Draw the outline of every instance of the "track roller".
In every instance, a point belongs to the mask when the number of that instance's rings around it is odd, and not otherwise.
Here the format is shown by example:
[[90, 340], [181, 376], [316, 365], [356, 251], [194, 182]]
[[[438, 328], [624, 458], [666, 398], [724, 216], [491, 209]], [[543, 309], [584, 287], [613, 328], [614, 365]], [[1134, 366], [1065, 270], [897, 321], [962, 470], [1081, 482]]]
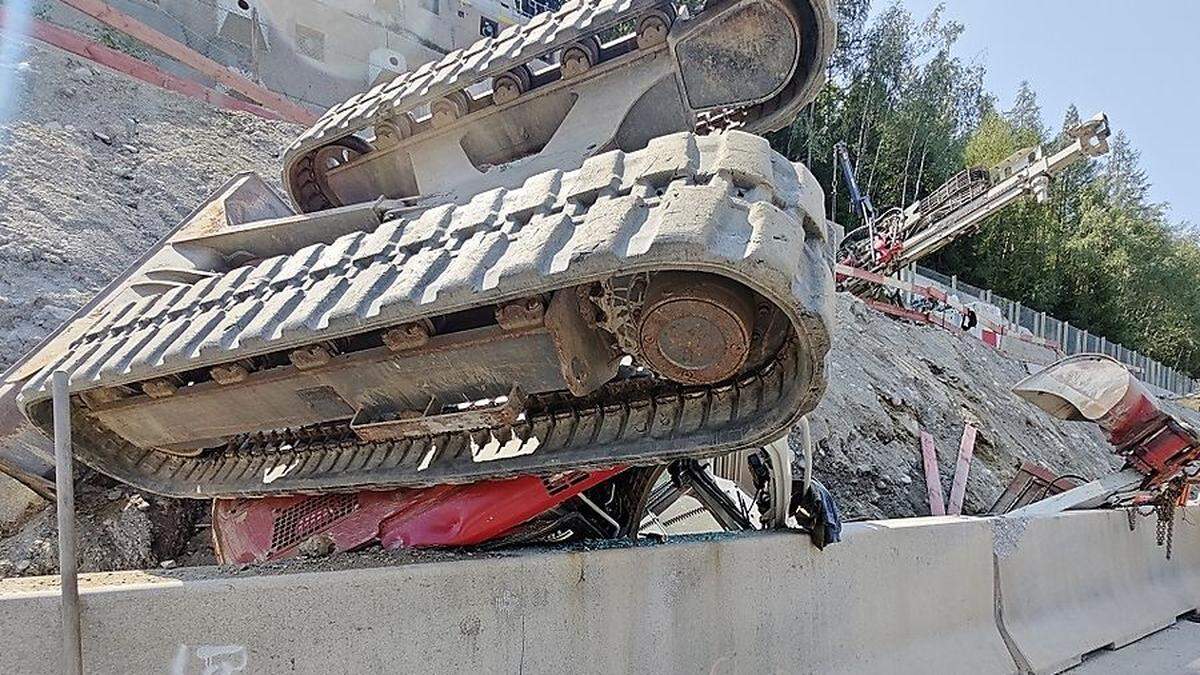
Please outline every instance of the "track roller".
[[448, 96], [433, 102], [431, 106], [431, 121], [433, 128], [438, 129], [447, 127], [458, 119], [466, 115], [469, 109], [466, 94], [460, 90]]
[[639, 49], [647, 49], [661, 44], [666, 41], [672, 22], [672, 17], [665, 12], [659, 11], [646, 16], [639, 22], [636, 33], [637, 37], [637, 45]]
[[494, 78], [493, 85], [492, 100], [495, 105], [502, 105], [513, 101], [532, 87], [532, 75], [527, 66], [522, 65]]
[[564, 48], [561, 59], [561, 70], [563, 79], [571, 79], [583, 75], [594, 65], [599, 62], [599, 43], [593, 36]]

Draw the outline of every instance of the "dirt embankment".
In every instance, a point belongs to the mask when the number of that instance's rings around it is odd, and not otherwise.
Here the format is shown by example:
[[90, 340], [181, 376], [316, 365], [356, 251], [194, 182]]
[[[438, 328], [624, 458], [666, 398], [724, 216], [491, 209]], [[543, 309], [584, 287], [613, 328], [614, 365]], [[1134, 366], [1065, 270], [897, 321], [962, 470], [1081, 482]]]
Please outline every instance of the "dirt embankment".
[[192, 210], [207, 195], [238, 171], [254, 171], [277, 184], [279, 155], [298, 129], [294, 126], [218, 110], [75, 59], [35, 43], [30, 45], [19, 64], [0, 64], [13, 72], [16, 91], [7, 103], [9, 119], [0, 121], [0, 365], [7, 366], [63, 320]]
[[1023, 460], [1037, 461], [1057, 473], [1095, 478], [1115, 468], [1110, 446], [1092, 425], [1059, 422], [1011, 393], [1011, 387], [1030, 372], [1025, 364], [1011, 360], [971, 337], [960, 337], [940, 329], [894, 321], [847, 295], [838, 299], [836, 331], [829, 363], [830, 380], [827, 394], [810, 418], [815, 442], [815, 475], [835, 493], [846, 516], [855, 519], [929, 515], [919, 436], [922, 429], [934, 436], [945, 494], [949, 492], [963, 430], [968, 422], [978, 430], [965, 499], [965, 513], [985, 513], [1014, 475], [1016, 467]]
[[[0, 121], [0, 366], [6, 367], [56, 327], [234, 173], [253, 170], [277, 185], [281, 150], [299, 130], [295, 127], [245, 114], [220, 111], [98, 67], [32, 42], [16, 63], [0, 63], [16, 86], [3, 107], [8, 116]], [[77, 501], [80, 518], [81, 569], [90, 570], [154, 567], [170, 559], [205, 561], [207, 509], [203, 504], [144, 495], [81, 470]], [[54, 509], [44, 507], [18, 484], [0, 476], [1, 506], [0, 541], [0, 575], [53, 573], [57, 567]]]
[[[297, 129], [246, 115], [222, 112], [35, 46], [16, 67], [21, 89], [11, 119], [0, 124], [0, 364], [9, 364], [57, 325], [233, 173], [250, 170], [277, 181], [279, 151]], [[839, 298], [828, 394], [811, 418], [816, 438], [816, 475], [835, 492], [848, 519], [926, 515], [928, 511], [917, 433], [924, 428], [935, 437], [947, 492], [964, 423], [980, 430], [965, 501], [967, 514], [987, 511], [1022, 459], [1039, 461], [1057, 472], [1095, 477], [1114, 466], [1107, 445], [1098, 433], [1084, 425], [1058, 423], [1011, 394], [1009, 388], [1028, 371], [978, 342], [935, 329], [898, 323], [874, 312], [850, 297]], [[126, 569], [209, 562], [206, 504], [153, 497], [85, 472], [79, 486], [81, 566], [84, 570]], [[53, 508], [32, 509], [0, 529], [0, 576], [54, 573], [56, 561]]]

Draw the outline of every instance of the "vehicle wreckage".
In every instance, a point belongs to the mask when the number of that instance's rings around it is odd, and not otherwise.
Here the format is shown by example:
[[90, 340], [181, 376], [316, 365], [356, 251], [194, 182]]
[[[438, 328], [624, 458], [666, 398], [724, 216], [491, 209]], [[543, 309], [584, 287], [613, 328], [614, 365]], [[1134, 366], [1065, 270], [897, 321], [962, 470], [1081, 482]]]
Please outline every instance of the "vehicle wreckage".
[[576, 536], [633, 536], [686, 495], [728, 530], [804, 523], [821, 543], [836, 539], [836, 513], [809, 473], [793, 487], [788, 434], [823, 394], [832, 311], [835, 227], [826, 220], [823, 191], [808, 169], [773, 152], [761, 134], [786, 126], [822, 87], [836, 35], [830, 0], [717, 0], [694, 12], [656, 0], [577, 1], [385, 82], [330, 109], [285, 152], [283, 173], [291, 206], [250, 174], [233, 178], [55, 334], [9, 371], [6, 385], [36, 429], [52, 432], [51, 374], [69, 372], [75, 456], [96, 470], [149, 492], [178, 497], [215, 499], [214, 526], [222, 559], [247, 561], [286, 556], [316, 538], [340, 550], [379, 540], [386, 546], [441, 546]]

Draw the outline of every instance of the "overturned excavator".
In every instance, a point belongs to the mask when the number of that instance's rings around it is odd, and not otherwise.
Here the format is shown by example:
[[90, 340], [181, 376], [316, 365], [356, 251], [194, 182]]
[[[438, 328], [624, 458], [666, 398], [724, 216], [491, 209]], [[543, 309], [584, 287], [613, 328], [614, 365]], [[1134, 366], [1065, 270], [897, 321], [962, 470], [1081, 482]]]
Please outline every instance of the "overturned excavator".
[[75, 452], [84, 463], [119, 480], [165, 496], [222, 498], [412, 488], [667, 463], [761, 447], [783, 436], [822, 396], [831, 317], [833, 238], [825, 217], [823, 191], [808, 170], [773, 152], [760, 134], [786, 126], [822, 86], [836, 31], [829, 0], [729, 0], [691, 11], [653, 0], [574, 2], [378, 86], [331, 109], [286, 152], [283, 171], [293, 209], [253, 176], [236, 176], [54, 336], [9, 373], [28, 419], [51, 432], [50, 374], [69, 372]]

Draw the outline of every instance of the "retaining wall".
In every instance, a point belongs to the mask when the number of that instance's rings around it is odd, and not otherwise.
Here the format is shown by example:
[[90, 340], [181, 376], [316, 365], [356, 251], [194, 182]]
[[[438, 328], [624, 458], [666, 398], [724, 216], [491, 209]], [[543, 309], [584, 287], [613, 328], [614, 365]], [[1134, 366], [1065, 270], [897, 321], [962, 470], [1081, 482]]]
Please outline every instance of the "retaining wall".
[[[556, 672], [803, 673], [943, 672], [1010, 673], [1025, 665], [1054, 669], [1087, 651], [1152, 628], [1200, 599], [1200, 528], [1177, 526], [1174, 561], [1167, 563], [1152, 540], [1152, 519], [1131, 534], [1122, 513], [1085, 513], [1017, 523], [965, 518], [931, 518], [850, 525], [844, 542], [818, 553], [798, 534], [766, 534], [576, 552], [526, 552], [366, 569], [225, 575], [214, 569], [86, 575], [82, 580], [84, 659], [87, 672], [175, 673], [226, 672]], [[60, 636], [57, 593], [52, 578], [0, 581], [0, 665], [6, 672], [57, 673]], [[1119, 606], [1125, 623], [1095, 620]]]

